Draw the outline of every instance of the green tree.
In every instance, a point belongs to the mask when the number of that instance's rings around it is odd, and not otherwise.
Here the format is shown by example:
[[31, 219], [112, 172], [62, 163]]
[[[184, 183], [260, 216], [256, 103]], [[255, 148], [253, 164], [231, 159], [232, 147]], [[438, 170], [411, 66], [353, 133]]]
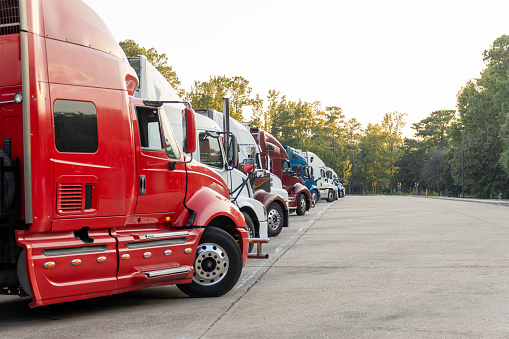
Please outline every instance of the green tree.
[[367, 125], [364, 137], [363, 137], [359, 146], [362, 154], [362, 180], [364, 189], [368, 191], [371, 187], [371, 183], [377, 183], [377, 188], [383, 190], [388, 189], [391, 178], [391, 155], [389, 151], [389, 134], [384, 130], [380, 124], [370, 124]]
[[228, 97], [230, 105], [230, 116], [239, 121], [243, 121], [242, 107], [246, 105], [257, 105], [256, 99], [250, 99], [252, 89], [249, 85], [249, 81], [242, 77], [238, 76], [231, 78], [224, 76], [211, 76], [209, 81], [203, 82], [195, 80], [194, 85], [189, 92], [186, 93], [186, 97], [195, 109], [213, 109], [223, 112], [223, 98]]
[[415, 135], [422, 138], [425, 142], [429, 142], [429, 146], [436, 144], [439, 139], [440, 143], [440, 146], [442, 149], [447, 146], [449, 139], [447, 132], [455, 116], [456, 110], [440, 110], [433, 112], [426, 118], [418, 122], [413, 124], [412, 128], [416, 131]]
[[[471, 194], [482, 197], [496, 196], [500, 191], [506, 195], [509, 193], [509, 173], [505, 165], [509, 152], [509, 147], [507, 143], [507, 124], [509, 105], [509, 36], [505, 35], [495, 40], [491, 48], [482, 54], [487, 67], [481, 74], [480, 78], [471, 80], [459, 92], [457, 99], [461, 123], [465, 125], [465, 184]], [[461, 141], [459, 137], [454, 140], [455, 148], [460, 148]], [[457, 159], [459, 151], [455, 153]]]
[[159, 54], [154, 47], [147, 49], [138, 45], [134, 40], [130, 39], [123, 40], [119, 44], [128, 58], [131, 57], [136, 57], [139, 55], [145, 55], [147, 59], [167, 80], [170, 84], [177, 92], [181, 98], [184, 94], [184, 90], [179, 88], [181, 83], [176, 73], [171, 66], [167, 65], [168, 61], [168, 58], [166, 54]]
[[358, 168], [359, 164], [356, 158], [358, 153], [357, 149], [357, 145], [360, 141], [362, 136], [362, 125], [358, 122], [356, 118], [351, 118], [345, 122], [344, 128], [345, 130], [345, 138], [348, 143], [348, 147], [346, 147], [347, 154], [344, 156], [348, 156], [351, 166], [350, 175], [344, 178], [346, 182], [349, 187], [349, 192], [354, 194], [355, 190], [355, 182], [359, 180], [358, 174], [356, 168], [356, 162]]
[[382, 125], [383, 130], [387, 133], [389, 140], [389, 151], [391, 159], [390, 180], [390, 192], [393, 193], [394, 175], [397, 168], [394, 164], [398, 160], [402, 153], [403, 140], [402, 135], [402, 130], [406, 124], [404, 117], [407, 115], [404, 113], [399, 113], [394, 111], [385, 114], [383, 118]]

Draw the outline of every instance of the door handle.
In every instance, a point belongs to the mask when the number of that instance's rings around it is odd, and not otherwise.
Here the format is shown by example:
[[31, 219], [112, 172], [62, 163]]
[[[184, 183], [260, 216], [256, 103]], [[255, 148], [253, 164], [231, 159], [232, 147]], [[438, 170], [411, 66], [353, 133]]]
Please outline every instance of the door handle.
[[139, 178], [139, 195], [145, 195], [146, 193], [146, 176], [144, 175], [140, 175]]

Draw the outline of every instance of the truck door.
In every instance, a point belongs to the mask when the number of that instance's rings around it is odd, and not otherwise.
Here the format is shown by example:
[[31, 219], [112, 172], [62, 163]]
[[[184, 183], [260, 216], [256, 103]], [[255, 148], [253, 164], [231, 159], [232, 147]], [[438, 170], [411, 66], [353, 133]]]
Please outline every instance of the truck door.
[[160, 113], [159, 108], [138, 106], [134, 109], [136, 113], [134, 129], [138, 131], [137, 150], [136, 154], [138, 189], [138, 195], [135, 214], [160, 213], [173, 214], [183, 202], [185, 195], [185, 184], [186, 176], [184, 164], [176, 164], [182, 159], [170, 126], [165, 115]]

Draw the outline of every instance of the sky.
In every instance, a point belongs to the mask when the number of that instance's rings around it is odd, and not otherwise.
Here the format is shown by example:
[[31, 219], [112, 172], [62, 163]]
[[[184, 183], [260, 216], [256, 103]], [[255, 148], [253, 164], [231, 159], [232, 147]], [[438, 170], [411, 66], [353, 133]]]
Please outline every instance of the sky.
[[426, 1], [368, 0], [363, 1], [323, 0], [306, 1], [296, 0], [260, 0], [254, 1], [232, 0], [143, 0], [83, 0], [100, 15], [118, 41], [132, 39], [145, 48], [153, 47], [160, 53], [165, 53], [186, 91], [190, 90], [195, 81], [208, 81], [211, 76], [241, 76], [249, 81], [249, 86], [265, 100], [270, 89], [275, 89], [292, 101], [321, 102], [323, 106], [341, 106], [346, 119], [355, 118], [365, 127], [370, 123], [381, 123], [384, 114], [393, 111], [407, 114], [404, 136], [413, 137], [411, 125], [425, 118], [433, 111], [444, 109], [456, 109], [456, 95], [469, 80], [479, 77], [485, 66], [482, 55], [499, 36], [509, 33], [509, 0], [430, 0]]

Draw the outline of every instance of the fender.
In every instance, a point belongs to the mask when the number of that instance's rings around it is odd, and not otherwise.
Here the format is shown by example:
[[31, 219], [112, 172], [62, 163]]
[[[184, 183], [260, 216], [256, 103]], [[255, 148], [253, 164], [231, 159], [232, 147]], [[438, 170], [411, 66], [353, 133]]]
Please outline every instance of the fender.
[[302, 193], [306, 195], [307, 198], [306, 209], [308, 212], [312, 205], [311, 196], [310, 192], [307, 187], [299, 183], [296, 183], [293, 188], [289, 195], [289, 196], [294, 199], [290, 199], [293, 203], [295, 206], [291, 206], [296, 208], [296, 201], [297, 203], [296, 197], [297, 199], [298, 195]]
[[189, 209], [197, 213], [192, 226], [206, 226], [214, 219], [221, 216], [226, 217], [231, 220], [233, 224], [238, 227], [245, 228], [246, 224], [244, 219], [239, 209], [235, 205], [231, 203], [229, 199], [221, 195], [215, 191], [207, 187], [201, 187], [198, 191], [192, 192], [192, 196], [186, 199], [185, 205]]
[[269, 193], [265, 191], [261, 190], [259, 190], [254, 193], [253, 198], [259, 201], [264, 205], [266, 209], [273, 201], [277, 201], [280, 203], [281, 207], [284, 211], [288, 210], [288, 207], [285, 201], [281, 195], [274, 193]]
[[312, 185], [310, 189], [309, 188], [310, 193], [314, 191], [316, 191], [318, 195], [318, 200], [322, 199], [321, 198], [321, 196], [320, 191], [316, 185]]
[[228, 219], [234, 224], [236, 234], [232, 234], [239, 244], [242, 254], [243, 262], [243, 266], [246, 266], [249, 244], [249, 233], [245, 230], [246, 224], [245, 220], [240, 211], [229, 199], [221, 195], [215, 191], [207, 187], [202, 187], [197, 191], [193, 192], [192, 196], [187, 199], [185, 204], [188, 209], [195, 212], [196, 216], [190, 226], [208, 226], [214, 219], [219, 218], [223, 226], [228, 226]]
[[289, 214], [288, 207], [284, 199], [281, 195], [274, 193], [269, 193], [263, 190], [259, 190], [254, 193], [253, 198], [262, 203], [267, 210], [269, 206], [272, 202], [277, 202], [281, 208], [285, 217], [283, 223], [283, 227], [288, 227]]

